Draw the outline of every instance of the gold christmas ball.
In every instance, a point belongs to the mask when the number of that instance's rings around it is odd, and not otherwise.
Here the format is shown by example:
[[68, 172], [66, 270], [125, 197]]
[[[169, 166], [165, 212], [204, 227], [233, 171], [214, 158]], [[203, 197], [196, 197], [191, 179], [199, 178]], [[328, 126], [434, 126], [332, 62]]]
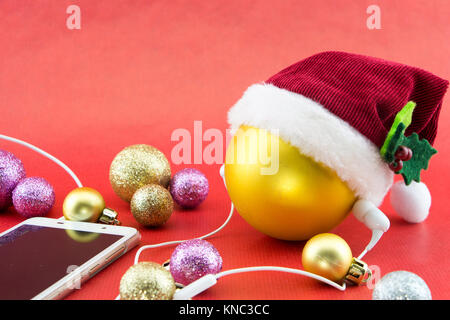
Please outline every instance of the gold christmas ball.
[[124, 200], [129, 202], [136, 190], [145, 185], [153, 183], [161, 185], [166, 188], [169, 183], [171, 175], [171, 171], [169, 163], [164, 154], [157, 149], [149, 145], [141, 144], [127, 147], [118, 153], [111, 163], [109, 175], [110, 182], [115, 193]]
[[164, 224], [170, 217], [173, 211], [174, 204], [169, 191], [161, 186], [156, 184], [151, 184], [142, 187], [135, 192], [131, 200], [131, 211], [136, 220], [142, 225], [155, 227]]
[[176, 289], [175, 282], [170, 272], [157, 263], [151, 262], [141, 262], [132, 266], [125, 272], [120, 282], [120, 294], [121, 300], [170, 300], [172, 299]]
[[97, 222], [103, 211], [105, 207], [105, 202], [101, 194], [97, 190], [87, 187], [83, 187], [81, 188], [77, 188], [73, 190], [68, 194], [64, 200], [63, 205], [63, 213], [64, 217], [68, 220], [76, 221], [93, 222]]
[[304, 270], [324, 277], [335, 282], [341, 282], [346, 275], [351, 265], [353, 256], [350, 248], [344, 239], [334, 234], [328, 233], [322, 233], [311, 238], [306, 244], [302, 253], [302, 262]]
[[[306, 240], [319, 233], [329, 231], [340, 223], [349, 213], [356, 199], [354, 193], [337, 175], [334, 171], [309, 157], [302, 154], [300, 150], [278, 137], [265, 130], [246, 126], [242, 126], [236, 133], [227, 149], [225, 165], [225, 177], [228, 193], [238, 212], [249, 224], [258, 230], [272, 237], [284, 240]], [[278, 159], [276, 159], [276, 148], [278, 148]]]

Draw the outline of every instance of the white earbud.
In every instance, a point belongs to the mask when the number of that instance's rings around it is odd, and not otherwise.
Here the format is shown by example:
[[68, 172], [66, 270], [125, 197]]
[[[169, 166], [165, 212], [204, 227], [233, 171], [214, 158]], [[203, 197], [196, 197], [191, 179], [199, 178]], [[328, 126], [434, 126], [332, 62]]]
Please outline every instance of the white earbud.
[[208, 274], [191, 283], [182, 289], [176, 291], [173, 297], [173, 300], [188, 300], [202, 292], [213, 286], [217, 283], [217, 279], [215, 275], [211, 274]]
[[363, 252], [358, 258], [362, 258], [365, 254], [373, 248], [380, 239], [384, 233], [388, 230], [390, 226], [390, 222], [386, 215], [371, 202], [367, 200], [358, 200], [353, 207], [352, 211], [355, 217], [367, 227], [372, 230], [372, 237], [369, 243], [366, 248]]
[[353, 213], [356, 218], [370, 229], [373, 230], [380, 230], [384, 232], [388, 230], [390, 226], [390, 222], [384, 213], [380, 210], [371, 202], [367, 200], [358, 200], [353, 207]]

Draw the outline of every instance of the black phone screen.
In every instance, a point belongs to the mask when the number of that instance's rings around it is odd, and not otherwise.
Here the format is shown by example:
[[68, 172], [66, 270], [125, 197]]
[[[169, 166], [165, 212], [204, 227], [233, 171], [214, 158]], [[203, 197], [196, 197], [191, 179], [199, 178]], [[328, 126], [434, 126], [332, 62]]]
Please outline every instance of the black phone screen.
[[123, 236], [117, 235], [79, 231], [24, 224], [0, 237], [0, 299], [31, 299], [98, 254], [120, 239]]

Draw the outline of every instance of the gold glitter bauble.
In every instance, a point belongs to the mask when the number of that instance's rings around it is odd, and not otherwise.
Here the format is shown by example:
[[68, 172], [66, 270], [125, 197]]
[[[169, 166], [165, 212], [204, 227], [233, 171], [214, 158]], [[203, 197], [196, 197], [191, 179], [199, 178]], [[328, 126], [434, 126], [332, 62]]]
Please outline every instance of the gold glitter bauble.
[[176, 289], [175, 282], [170, 272], [157, 263], [151, 262], [141, 262], [130, 267], [123, 276], [120, 282], [120, 294], [121, 300], [170, 300], [172, 299]]
[[102, 213], [105, 208], [105, 202], [101, 194], [97, 190], [87, 187], [81, 187], [73, 190], [68, 194], [64, 200], [63, 205], [63, 213], [64, 217], [68, 220], [76, 221], [93, 222], [97, 222]]
[[157, 149], [149, 145], [140, 144], [130, 146], [125, 148], [117, 154], [111, 164], [109, 175], [110, 182], [115, 193], [124, 200], [129, 202], [136, 190], [145, 185], [154, 183], [159, 184], [166, 188], [169, 183], [171, 175], [171, 171], [169, 163], [164, 154]]
[[135, 192], [131, 200], [131, 211], [136, 220], [141, 224], [145, 226], [159, 226], [165, 223], [171, 216], [174, 206], [172, 198], [169, 191], [161, 186], [156, 184], [151, 184], [142, 187]]

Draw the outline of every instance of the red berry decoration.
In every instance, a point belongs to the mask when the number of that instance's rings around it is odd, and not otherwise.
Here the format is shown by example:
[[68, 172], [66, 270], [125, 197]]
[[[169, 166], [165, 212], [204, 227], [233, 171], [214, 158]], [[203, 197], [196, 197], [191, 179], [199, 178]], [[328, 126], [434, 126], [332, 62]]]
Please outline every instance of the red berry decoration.
[[403, 167], [403, 161], [401, 160], [397, 160], [389, 164], [389, 168], [393, 171], [396, 172], [400, 171]]
[[408, 154], [405, 160], [403, 161], [407, 161], [411, 160], [411, 159], [413, 155], [413, 153], [411, 149], [409, 147], [408, 150]]
[[409, 148], [405, 146], [399, 146], [396, 151], [394, 157], [399, 160], [406, 161], [410, 160], [412, 157], [412, 150]]

